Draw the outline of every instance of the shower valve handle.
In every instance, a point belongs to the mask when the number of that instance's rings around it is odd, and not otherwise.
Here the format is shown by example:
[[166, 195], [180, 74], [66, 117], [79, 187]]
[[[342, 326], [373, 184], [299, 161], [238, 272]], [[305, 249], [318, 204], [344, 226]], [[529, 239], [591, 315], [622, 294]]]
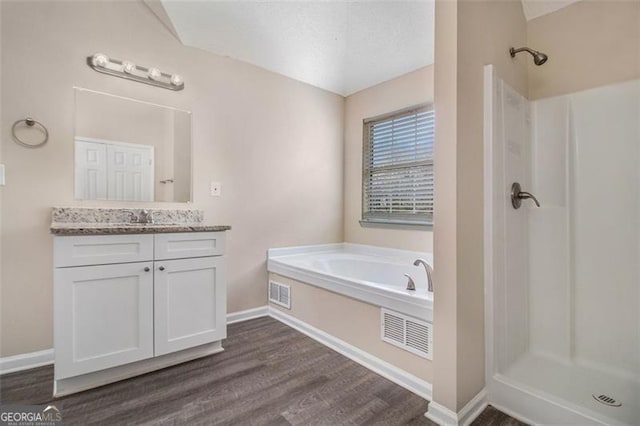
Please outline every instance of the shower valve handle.
[[528, 192], [522, 191], [517, 194], [517, 197], [522, 200], [523, 199], [532, 199], [538, 208], [539, 206], [540, 208], [540, 204], [536, 197], [530, 193]]
[[532, 194], [521, 190], [521, 185], [517, 182], [513, 182], [511, 189], [511, 199], [512, 205], [514, 209], [519, 209], [522, 204], [522, 200], [527, 199], [532, 199], [535, 203], [537, 207], [540, 207], [540, 204], [536, 197]]

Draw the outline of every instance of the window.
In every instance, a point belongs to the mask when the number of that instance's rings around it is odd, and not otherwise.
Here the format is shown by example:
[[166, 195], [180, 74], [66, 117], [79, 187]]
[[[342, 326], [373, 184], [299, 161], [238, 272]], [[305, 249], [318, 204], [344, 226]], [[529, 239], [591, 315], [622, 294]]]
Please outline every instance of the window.
[[364, 223], [385, 223], [431, 225], [433, 221], [433, 199], [434, 185], [433, 162], [434, 130], [434, 111], [432, 105], [423, 105], [385, 115], [385, 116], [364, 120], [363, 185], [363, 210], [362, 219]]

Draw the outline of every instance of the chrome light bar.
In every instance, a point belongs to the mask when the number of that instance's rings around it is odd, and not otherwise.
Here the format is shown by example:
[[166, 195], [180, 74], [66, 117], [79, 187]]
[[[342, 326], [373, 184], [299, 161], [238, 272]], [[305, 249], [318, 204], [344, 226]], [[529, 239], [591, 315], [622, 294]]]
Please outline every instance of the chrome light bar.
[[98, 72], [147, 84], [171, 90], [178, 91], [184, 89], [184, 83], [181, 76], [177, 74], [170, 74], [163, 72], [158, 69], [153, 67], [149, 68], [137, 65], [130, 61], [113, 59], [102, 53], [97, 53], [87, 58], [87, 64], [93, 69]]

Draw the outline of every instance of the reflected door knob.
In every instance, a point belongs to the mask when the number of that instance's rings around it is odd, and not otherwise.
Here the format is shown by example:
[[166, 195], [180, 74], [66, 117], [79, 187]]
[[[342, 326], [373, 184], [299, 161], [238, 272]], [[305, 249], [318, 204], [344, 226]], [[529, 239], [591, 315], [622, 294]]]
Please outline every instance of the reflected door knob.
[[522, 204], [522, 200], [527, 199], [532, 199], [535, 203], [537, 207], [540, 207], [540, 204], [536, 197], [530, 193], [521, 190], [521, 185], [517, 182], [513, 182], [511, 189], [511, 199], [512, 205], [514, 209], [519, 209]]

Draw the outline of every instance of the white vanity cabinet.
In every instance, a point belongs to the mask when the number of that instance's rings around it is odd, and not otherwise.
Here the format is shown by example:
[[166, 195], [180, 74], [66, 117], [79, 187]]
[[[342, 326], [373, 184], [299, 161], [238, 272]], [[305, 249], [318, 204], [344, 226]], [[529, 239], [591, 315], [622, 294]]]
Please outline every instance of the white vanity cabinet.
[[224, 232], [190, 232], [186, 233], [112, 235], [54, 236], [54, 291], [55, 395], [64, 395], [223, 350], [220, 341], [226, 337], [226, 287], [224, 269]]

